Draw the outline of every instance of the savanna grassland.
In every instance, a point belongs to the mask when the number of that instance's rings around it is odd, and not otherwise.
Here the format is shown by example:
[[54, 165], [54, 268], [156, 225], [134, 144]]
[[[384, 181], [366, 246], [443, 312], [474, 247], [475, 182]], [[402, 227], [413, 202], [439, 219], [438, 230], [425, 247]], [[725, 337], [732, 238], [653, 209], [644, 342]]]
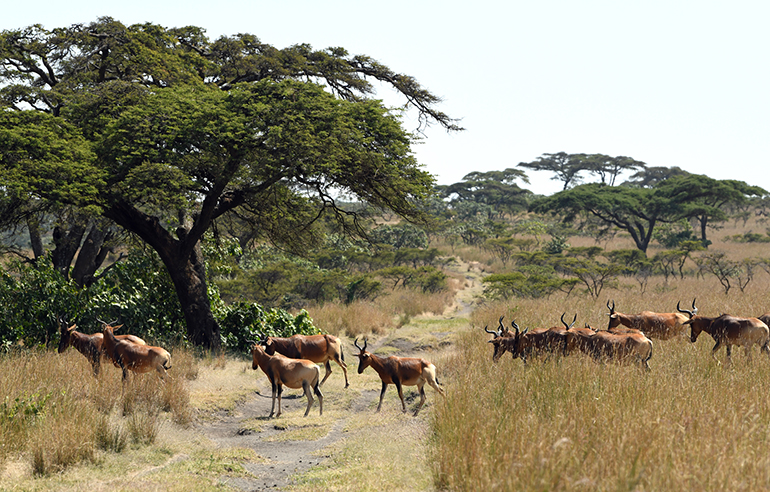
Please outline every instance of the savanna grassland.
[[[635, 366], [600, 364], [585, 356], [553, 357], [524, 364], [506, 355], [497, 365], [491, 362], [492, 349], [482, 327], [496, 328], [500, 314], [523, 327], [558, 326], [560, 313], [577, 314], [577, 324], [605, 329], [608, 323], [606, 301], [613, 298], [618, 311], [631, 314], [646, 310], [675, 313], [678, 300], [687, 307], [696, 297], [700, 315], [715, 316], [723, 313], [751, 317], [770, 311], [770, 277], [762, 270], [742, 292], [735, 286], [726, 295], [717, 278], [707, 274], [699, 278], [692, 274], [682, 280], [652, 280], [643, 294], [631, 279], [605, 290], [599, 300], [576, 294], [545, 299], [484, 303], [471, 314], [471, 330], [462, 333], [460, 339], [444, 363], [448, 398], [437, 403], [432, 422], [434, 435], [432, 463], [436, 489], [464, 490], [770, 490], [770, 360], [755, 347], [749, 360], [742, 349], [733, 351], [732, 364], [726, 364], [724, 348], [712, 359], [713, 340], [705, 334], [694, 344], [685, 338], [655, 342], [650, 373]], [[723, 251], [732, 259], [767, 256], [768, 246], [715, 241], [709, 251]], [[608, 249], [627, 247], [620, 239]]]
[[[351, 387], [345, 390], [338, 366], [324, 387], [324, 415], [319, 417], [315, 406], [304, 420], [304, 398], [284, 398], [285, 413], [279, 420], [266, 419], [266, 379], [245, 357], [203, 356], [173, 348], [171, 379], [160, 386], [154, 373], [141, 376], [121, 391], [120, 371], [106, 364], [96, 379], [84, 358], [72, 348], [65, 353], [16, 351], [0, 357], [0, 490], [240, 490], [273, 459], [259, 444], [259, 435], [272, 442], [330, 442], [311, 453], [313, 465], [296, 472], [284, 490], [759, 490], [770, 489], [770, 360], [755, 348], [749, 361], [741, 350], [733, 350], [732, 364], [726, 364], [724, 350], [711, 359], [712, 340], [706, 333], [693, 345], [686, 338], [655, 342], [649, 373], [633, 365], [603, 364], [581, 355], [531, 360], [525, 365], [507, 355], [494, 364], [485, 326], [495, 330], [499, 316], [529, 328], [558, 325], [561, 314], [600, 329], [607, 326], [607, 300], [614, 299], [617, 312], [675, 311], [677, 302], [689, 306], [695, 297], [700, 314], [757, 316], [770, 310], [770, 275], [760, 269], [743, 292], [736, 286], [727, 293], [712, 274], [694, 275], [695, 264], [688, 260], [685, 279], [652, 278], [643, 293], [634, 278], [620, 278], [595, 300], [578, 289], [541, 299], [494, 301], [483, 297], [480, 276], [503, 269], [491, 255], [475, 248], [456, 248], [455, 255], [464, 260], [449, 267], [451, 295], [424, 296], [400, 291], [372, 302], [320, 306], [309, 310], [317, 326], [343, 338]], [[375, 414], [380, 382], [371, 369], [358, 376], [352, 341], [365, 335], [378, 355], [423, 355], [436, 364], [447, 399], [426, 388], [428, 402], [418, 417], [402, 414], [395, 388], [388, 389], [381, 414]], [[769, 245], [721, 241], [722, 237], [762, 226], [729, 226], [713, 233], [711, 251], [723, 251], [732, 259], [770, 256]], [[250, 446], [217, 444], [206, 430], [227, 420], [254, 434]], [[631, 248], [629, 240], [620, 237], [599, 245], [607, 249]], [[405, 388], [408, 409], [419, 399], [413, 388]], [[573, 246], [596, 245], [590, 238], [569, 238]], [[253, 416], [247, 408], [258, 403]]]

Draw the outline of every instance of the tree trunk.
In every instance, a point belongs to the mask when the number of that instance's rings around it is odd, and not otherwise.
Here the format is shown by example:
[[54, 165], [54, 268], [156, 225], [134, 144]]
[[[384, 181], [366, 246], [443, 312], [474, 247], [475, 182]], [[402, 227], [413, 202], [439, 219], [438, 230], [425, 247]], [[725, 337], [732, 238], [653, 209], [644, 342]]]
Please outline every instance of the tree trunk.
[[37, 218], [31, 216], [27, 218], [27, 225], [34, 257], [36, 260], [42, 257], [45, 253], [43, 245], [42, 238], [39, 227], [39, 222]]
[[112, 233], [108, 227], [104, 227], [97, 223], [94, 223], [83, 243], [72, 270], [72, 279], [81, 287], [89, 287], [93, 284], [96, 271], [100, 268], [112, 248], [103, 246], [112, 237]]
[[52, 253], [52, 261], [54, 269], [60, 273], [65, 279], [69, 279], [69, 268], [76, 253], [80, 246], [86, 227], [84, 223], [77, 221], [68, 228], [58, 225], [54, 228], [53, 235], [53, 239], [55, 247]]
[[186, 321], [188, 339], [196, 346], [203, 347], [210, 350], [217, 350], [221, 348], [220, 328], [212, 313], [210, 301], [208, 296], [205, 269], [205, 264], [198, 245], [188, 258], [171, 258], [159, 251], [161, 257], [166, 263], [168, 257], [173, 264], [166, 264], [171, 278], [174, 284]]

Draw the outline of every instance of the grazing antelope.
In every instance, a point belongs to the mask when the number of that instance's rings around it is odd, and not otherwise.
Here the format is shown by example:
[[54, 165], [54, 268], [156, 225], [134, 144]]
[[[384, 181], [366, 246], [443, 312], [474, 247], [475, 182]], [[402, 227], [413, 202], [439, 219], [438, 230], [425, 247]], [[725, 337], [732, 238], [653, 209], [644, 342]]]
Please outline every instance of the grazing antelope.
[[593, 346], [592, 337], [597, 333], [587, 323], [584, 328], [571, 326], [566, 331], [566, 353], [569, 355], [578, 351], [586, 354], [593, 355]]
[[354, 343], [360, 352], [357, 356], [359, 360], [358, 373], [362, 374], [365, 369], [370, 366], [377, 372], [382, 382], [382, 387], [376, 412], [380, 411], [384, 395], [388, 384], [395, 384], [402, 404], [402, 411], [406, 413], [406, 408], [402, 388], [404, 386], [417, 386], [421, 399], [413, 414], [416, 416], [426, 400], [424, 388], [426, 382], [444, 397], [444, 391], [439, 387], [436, 375], [436, 369], [433, 364], [422, 358], [415, 358], [391, 356], [386, 358], [378, 356], [366, 351], [367, 343], [365, 339], [363, 348], [359, 346], [356, 339]]
[[715, 318], [704, 317], [693, 313], [692, 317], [686, 322], [691, 328], [691, 342], [695, 343], [701, 332], [706, 332], [714, 339], [715, 343], [711, 355], [716, 360], [716, 353], [722, 345], [726, 345], [726, 362], [730, 363], [732, 345], [743, 346], [747, 357], [751, 357], [751, 347], [756, 344], [760, 346], [760, 350], [770, 355], [770, 331], [765, 323], [757, 318], [747, 318], [737, 317], [725, 314]]
[[[511, 338], [515, 335], [503, 325], [502, 321], [504, 316], [499, 317], [499, 331], [490, 331], [487, 326], [484, 327], [484, 331], [495, 336], [490, 342], [491, 344], [495, 340], [502, 338]], [[499, 339], [498, 343], [493, 344], [494, 349], [493, 356], [493, 362], [497, 362], [499, 359], [508, 349], [505, 344], [501, 343], [503, 341]]]
[[[684, 335], [686, 328], [683, 323], [689, 318], [679, 313], [660, 313], [648, 311], [644, 311], [635, 315], [628, 315], [621, 313], [615, 312], [615, 303], [608, 301], [607, 306], [610, 311], [608, 314], [609, 318], [608, 330], [617, 327], [622, 324], [627, 327], [641, 331], [650, 338], [665, 340], [673, 338], [680, 335]], [[693, 309], [695, 304], [695, 300], [693, 300]]]
[[[94, 376], [98, 376], [100, 369], [102, 357], [110, 358], [104, 346], [104, 337], [102, 333], [96, 333], [89, 335], [76, 331], [77, 325], [75, 324], [69, 327], [64, 319], [59, 317], [60, 337], [60, 341], [58, 347], [58, 353], [62, 353], [70, 346], [75, 347], [92, 365]], [[133, 335], [117, 335], [116, 339], [125, 340], [140, 345], [146, 345], [144, 340]], [[119, 367], [117, 363], [114, 364]]]
[[531, 331], [527, 328], [521, 333], [514, 319], [511, 324], [515, 331], [510, 336], [494, 338], [488, 342], [494, 345], [493, 361], [497, 361], [506, 351], [511, 352], [514, 359], [521, 358], [525, 364], [528, 357], [547, 353], [566, 353], [567, 333], [570, 326], [562, 318], [563, 327], [554, 327], [546, 329], [536, 329]]
[[330, 361], [334, 360], [342, 369], [345, 377], [345, 388], [349, 387], [347, 369], [341, 343], [338, 337], [326, 334], [320, 335], [295, 335], [286, 338], [278, 337], [267, 337], [265, 352], [269, 355], [274, 355], [276, 352], [290, 358], [299, 359], [306, 359], [316, 363], [324, 363], [326, 372], [319, 386], [323, 384], [332, 372]]
[[281, 398], [283, 385], [295, 389], [302, 388], [307, 399], [307, 406], [304, 416], [307, 416], [314, 402], [312, 392], [318, 396], [320, 411], [319, 415], [323, 414], [323, 395], [320, 390], [320, 368], [312, 361], [305, 359], [297, 359], [289, 358], [281, 354], [269, 355], [260, 345], [267, 343], [267, 336], [252, 345], [252, 369], [256, 370], [259, 366], [271, 382], [272, 390], [272, 405], [269, 418], [273, 417], [275, 411], [276, 395], [278, 402], [278, 411], [275, 417], [281, 417]]
[[129, 370], [135, 373], [143, 373], [155, 370], [159, 373], [161, 379], [165, 379], [166, 371], [171, 368], [169, 352], [160, 347], [145, 345], [139, 345], [123, 340], [118, 339], [112, 332], [123, 325], [114, 326], [103, 322], [104, 345], [107, 352], [122, 370], [124, 383], [127, 379]]
[[653, 353], [653, 342], [640, 331], [635, 332], [631, 331], [623, 333], [614, 333], [610, 331], [596, 331], [594, 335], [590, 338], [590, 348], [594, 357], [599, 360], [615, 360], [621, 362], [625, 362], [631, 360], [635, 360], [639, 362], [643, 369], [650, 370], [649, 362]]

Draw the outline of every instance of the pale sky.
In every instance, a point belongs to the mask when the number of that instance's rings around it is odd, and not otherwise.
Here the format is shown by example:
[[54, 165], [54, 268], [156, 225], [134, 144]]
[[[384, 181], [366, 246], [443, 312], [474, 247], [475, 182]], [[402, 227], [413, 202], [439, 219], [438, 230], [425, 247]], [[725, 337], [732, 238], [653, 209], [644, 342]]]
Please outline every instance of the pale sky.
[[[40, 24], [49, 29], [94, 21], [108, 15], [125, 24], [150, 22], [167, 27], [200, 26], [210, 38], [248, 32], [279, 48], [305, 42], [316, 49], [341, 46], [353, 54], [365, 54], [399, 72], [414, 76], [423, 86], [445, 100], [439, 108], [456, 119], [467, 131], [449, 134], [437, 126], [428, 131], [426, 140], [414, 148], [417, 158], [441, 185], [459, 182], [468, 172], [501, 170], [548, 153], [597, 153], [628, 156], [652, 166], [674, 166], [718, 179], [738, 179], [770, 189], [770, 2], [757, 0], [705, 1], [650, 0], [642, 1], [606, 0], [470, 1], [278, 1], [162, 1], [134, 0], [125, 2], [40, 0], [28, 4], [7, 1], [0, 16], [0, 31]], [[528, 171], [534, 193], [550, 194], [562, 188], [549, 173]], [[377, 96], [396, 103], [388, 90]]]

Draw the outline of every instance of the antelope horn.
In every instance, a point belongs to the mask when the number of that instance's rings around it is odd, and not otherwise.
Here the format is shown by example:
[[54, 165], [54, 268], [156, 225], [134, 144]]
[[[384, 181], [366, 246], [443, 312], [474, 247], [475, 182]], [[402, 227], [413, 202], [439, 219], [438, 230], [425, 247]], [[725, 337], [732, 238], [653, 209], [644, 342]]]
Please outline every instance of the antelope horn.
[[359, 349], [359, 350], [363, 352], [365, 350], [363, 349], [359, 346], [357, 342], [357, 337], [354, 342], [355, 347]]
[[484, 329], [484, 331], [488, 333], [493, 335], [497, 336], [501, 335], [499, 333], [494, 331], [488, 330], [488, 326], [485, 326]]
[[678, 300], [677, 306], [677, 310], [680, 312], [688, 314], [691, 319], [695, 314], [697, 311], [698, 310], [692, 311], [680, 308], [680, 303]]

